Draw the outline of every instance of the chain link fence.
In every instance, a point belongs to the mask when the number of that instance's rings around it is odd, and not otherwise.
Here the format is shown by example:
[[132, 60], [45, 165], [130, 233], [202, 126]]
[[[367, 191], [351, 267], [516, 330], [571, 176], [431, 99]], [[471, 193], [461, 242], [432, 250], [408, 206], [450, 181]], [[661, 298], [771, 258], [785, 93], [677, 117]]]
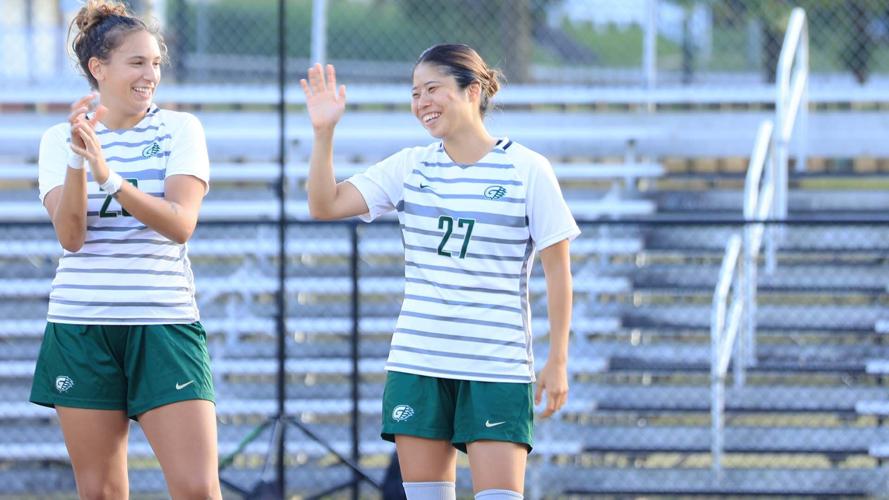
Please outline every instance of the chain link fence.
[[[852, 92], [860, 84], [884, 84], [889, 69], [889, 0], [620, 0], [325, 0], [288, 0], [286, 6], [288, 80], [294, 82], [311, 62], [311, 54], [324, 53], [350, 84], [407, 83], [413, 62], [424, 48], [440, 42], [464, 42], [476, 47], [487, 60], [503, 69], [510, 82], [547, 85], [568, 84], [626, 87], [691, 85], [728, 86], [771, 83], [791, 7], [798, 5], [807, 10], [811, 31], [813, 87], [844, 85]], [[276, 78], [278, 2], [270, 0], [243, 2], [230, 0], [131, 0], [134, 11], [158, 20], [170, 46], [171, 64], [165, 70], [166, 83], [225, 87], [234, 84], [271, 84]], [[76, 0], [8, 0], [0, 34], [5, 51], [0, 56], [0, 90], [23, 86], [62, 87], [82, 83], [65, 51], [66, 26], [80, 5]], [[326, 43], [313, 39], [313, 8], [326, 3], [322, 27]]]
[[[889, 349], [883, 338], [889, 331], [889, 224], [837, 223], [785, 224], [775, 274], [759, 271], [757, 363], [748, 370], [745, 386], [727, 388], [724, 482], [717, 482], [710, 470], [710, 308], [726, 239], [743, 227], [725, 223], [635, 223], [614, 221], [582, 223], [583, 234], [572, 246], [575, 297], [570, 365], [571, 401], [555, 419], [538, 422], [535, 450], [530, 459], [526, 494], [533, 498], [569, 493], [647, 492], [651, 493], [720, 492], [885, 494], [881, 463], [889, 443], [889, 402], [883, 382], [889, 370]], [[373, 477], [381, 480], [394, 447], [379, 438], [383, 366], [402, 295], [403, 258], [398, 225], [384, 222], [367, 225], [294, 222], [288, 226], [287, 291], [287, 412], [347, 457], [351, 455], [353, 405], [356, 409], [360, 463]], [[221, 477], [246, 491], [265, 477], [262, 467], [270, 451], [271, 429], [259, 429], [276, 407], [277, 228], [271, 223], [201, 223], [190, 246], [200, 309], [208, 334], [218, 401], [220, 453], [226, 466]], [[2, 314], [0, 333], [0, 481], [4, 494], [73, 492], [73, 480], [54, 412], [26, 403], [42, 331], [48, 290], [59, 251], [50, 225], [0, 225]], [[350, 479], [351, 471], [296, 427], [287, 431], [287, 481], [293, 494], [310, 494]], [[140, 431], [135, 425], [129, 446], [133, 494], [164, 492], [163, 478]], [[541, 287], [530, 287], [537, 363], [547, 358], [546, 298]], [[352, 265], [358, 269], [358, 398], [352, 397]], [[461, 460], [460, 491], [470, 492], [465, 460]], [[358, 255], [352, 255], [352, 237], [357, 238]], [[539, 263], [532, 278], [543, 278]]]

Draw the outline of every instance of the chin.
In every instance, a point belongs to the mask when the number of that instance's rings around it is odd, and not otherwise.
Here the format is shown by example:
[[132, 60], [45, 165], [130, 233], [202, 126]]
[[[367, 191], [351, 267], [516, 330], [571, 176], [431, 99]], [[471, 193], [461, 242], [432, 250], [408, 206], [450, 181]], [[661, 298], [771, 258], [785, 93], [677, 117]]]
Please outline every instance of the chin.
[[152, 102], [150, 99], [146, 101], [141, 101], [137, 102], [132, 105], [131, 110], [133, 114], [137, 114], [145, 112], [150, 106]]
[[431, 128], [424, 126], [424, 128], [430, 135], [431, 136], [437, 139], [441, 139], [447, 135], [442, 128]]

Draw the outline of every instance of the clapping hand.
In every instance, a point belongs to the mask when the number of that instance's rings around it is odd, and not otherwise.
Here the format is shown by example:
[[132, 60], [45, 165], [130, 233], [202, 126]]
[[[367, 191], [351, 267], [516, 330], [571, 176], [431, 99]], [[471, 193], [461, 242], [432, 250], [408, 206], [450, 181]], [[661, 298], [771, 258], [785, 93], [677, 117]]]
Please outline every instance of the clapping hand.
[[72, 104], [69, 119], [71, 126], [71, 150], [76, 154], [84, 158], [89, 164], [94, 180], [101, 184], [108, 178], [108, 168], [105, 162], [100, 142], [95, 131], [95, 126], [107, 112], [107, 108], [101, 105], [97, 106], [92, 118], [87, 119], [86, 114], [90, 108], [90, 103], [97, 95], [93, 93], [83, 97]]

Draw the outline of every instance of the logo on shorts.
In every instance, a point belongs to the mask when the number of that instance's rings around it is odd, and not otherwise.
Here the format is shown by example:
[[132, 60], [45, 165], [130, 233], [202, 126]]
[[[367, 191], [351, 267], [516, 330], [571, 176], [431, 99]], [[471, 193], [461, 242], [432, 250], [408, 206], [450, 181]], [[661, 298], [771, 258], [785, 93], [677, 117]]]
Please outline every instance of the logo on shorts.
[[484, 192], [484, 196], [489, 199], [494, 200], [500, 199], [505, 196], [506, 190], [503, 186], [497, 185], [493, 185], [486, 188]]
[[143, 157], [148, 158], [158, 155], [160, 148], [159, 143], [155, 142], [143, 149], [142, 154]]
[[406, 405], [397, 405], [393, 410], [392, 415], [392, 419], [397, 422], [404, 421], [408, 419], [416, 413], [410, 406]]
[[60, 393], [64, 393], [71, 389], [74, 384], [73, 380], [69, 377], [64, 375], [59, 375], [55, 380], [55, 386], [56, 390]]
[[177, 391], [180, 390], [181, 390], [195, 382], [194, 380], [191, 380], [183, 384], [181, 384], [177, 382], [175, 385]]
[[491, 422], [488, 420], [486, 420], [485, 425], [486, 428], [490, 428], [498, 426], [503, 424], [507, 422], [503, 421], [495, 422]]

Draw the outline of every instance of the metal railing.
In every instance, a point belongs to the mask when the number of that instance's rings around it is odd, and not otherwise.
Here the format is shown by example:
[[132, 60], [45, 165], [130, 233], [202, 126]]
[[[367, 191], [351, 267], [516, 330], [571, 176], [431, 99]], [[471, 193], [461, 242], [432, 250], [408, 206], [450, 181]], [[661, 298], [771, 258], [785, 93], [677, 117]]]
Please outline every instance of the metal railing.
[[[744, 306], [744, 297], [742, 293], [742, 284], [740, 259], [742, 242], [740, 236], [734, 233], [727, 243], [718, 281], [712, 303], [711, 322], [711, 351], [713, 358], [711, 365], [711, 413], [712, 437], [711, 442], [712, 464], [715, 471], [720, 474], [724, 432], [725, 378], [742, 317]], [[740, 358], [740, 351], [736, 351], [734, 368], [737, 373], [744, 364]], [[735, 382], [737, 386], [739, 380], [736, 376]]]
[[800, 126], [797, 141], [796, 169], [801, 170], [805, 168], [806, 157], [805, 148], [808, 114], [809, 44], [805, 10], [796, 7], [791, 14], [777, 66], [776, 83], [775, 128], [774, 132], [775, 148], [774, 160], [776, 165], [772, 173], [777, 187], [775, 203], [772, 212], [773, 216], [780, 219], [786, 218], [787, 214], [789, 146], [798, 118]]
[[[805, 164], [805, 132], [807, 119], [808, 53], [809, 46], [805, 10], [796, 7], [790, 17], [777, 69], [775, 122], [767, 120], [760, 125], [746, 175], [743, 212], [746, 223], [742, 237], [734, 234], [727, 244], [713, 298], [711, 316], [711, 467], [721, 478], [723, 451], [725, 393], [725, 380], [730, 360], [734, 352], [734, 386], [743, 387], [746, 376], [746, 367], [756, 365], [757, 265], [766, 225], [755, 221], [787, 219], [788, 151], [798, 117], [800, 124], [800, 133], [798, 137], [797, 168]], [[777, 242], [781, 237], [780, 229], [770, 225], [766, 241], [766, 271], [770, 273], [775, 271]]]
[[[766, 120], [761, 123], [752, 155], [749, 163], [745, 181], [744, 200], [744, 221], [765, 220], [773, 208], [776, 189], [773, 171], [776, 167], [774, 160], [774, 125], [770, 120]], [[743, 386], [745, 379], [744, 365], [756, 365], [756, 344], [757, 264], [763, 240], [765, 224], [745, 224], [743, 235], [743, 286], [744, 332], [738, 347], [740, 354], [738, 359], [746, 361], [736, 366], [736, 385]], [[771, 252], [772, 256], [766, 258], [774, 260], [775, 247], [771, 238], [767, 242], [767, 255]], [[767, 268], [767, 272], [772, 272], [774, 268]]]

